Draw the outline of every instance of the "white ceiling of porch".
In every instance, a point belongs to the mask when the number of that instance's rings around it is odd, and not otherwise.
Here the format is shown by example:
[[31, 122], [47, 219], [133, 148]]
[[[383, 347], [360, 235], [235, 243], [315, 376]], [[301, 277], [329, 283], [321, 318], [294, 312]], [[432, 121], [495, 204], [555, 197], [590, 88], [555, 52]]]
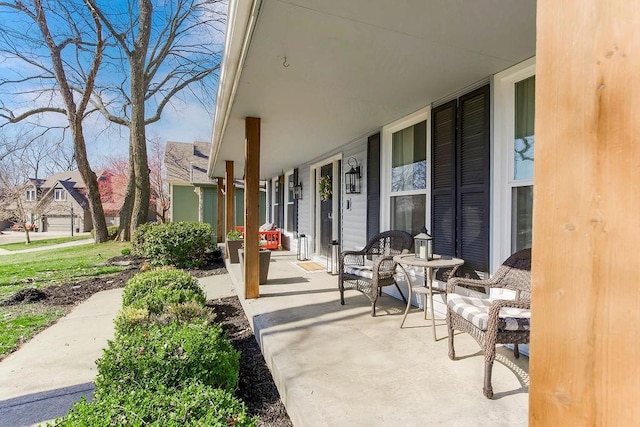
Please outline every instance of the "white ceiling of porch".
[[306, 162], [480, 80], [535, 55], [535, 0], [263, 0], [260, 13], [213, 174], [224, 176], [224, 160], [236, 160], [236, 177], [242, 177], [244, 165], [244, 118], [250, 116], [262, 118], [261, 178], [267, 178]]

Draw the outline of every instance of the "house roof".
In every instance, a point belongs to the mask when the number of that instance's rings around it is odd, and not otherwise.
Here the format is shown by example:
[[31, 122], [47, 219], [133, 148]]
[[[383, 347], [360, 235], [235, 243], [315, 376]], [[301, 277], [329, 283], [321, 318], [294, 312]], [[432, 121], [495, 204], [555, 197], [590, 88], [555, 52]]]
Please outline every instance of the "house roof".
[[391, 2], [384, 0], [294, 0], [288, 1], [230, 0], [224, 55], [216, 104], [209, 176], [223, 176], [226, 160], [235, 161], [236, 178], [241, 178], [244, 170], [245, 117], [261, 117], [261, 178], [269, 177], [310, 161], [317, 160], [347, 143], [366, 136], [391, 123], [491, 76], [535, 55], [536, 39], [536, 1], [480, 0], [463, 2], [433, 1]]
[[205, 142], [183, 143], [179, 142], [167, 142], [165, 153], [165, 164], [167, 171], [167, 180], [169, 183], [196, 184], [208, 184], [213, 183], [207, 174], [207, 167], [209, 158], [210, 144]]
[[72, 181], [58, 181], [59, 184], [70, 194], [74, 201], [80, 205], [84, 210], [89, 209], [89, 204], [87, 199], [84, 194], [80, 190], [80, 189], [76, 187], [76, 183]]

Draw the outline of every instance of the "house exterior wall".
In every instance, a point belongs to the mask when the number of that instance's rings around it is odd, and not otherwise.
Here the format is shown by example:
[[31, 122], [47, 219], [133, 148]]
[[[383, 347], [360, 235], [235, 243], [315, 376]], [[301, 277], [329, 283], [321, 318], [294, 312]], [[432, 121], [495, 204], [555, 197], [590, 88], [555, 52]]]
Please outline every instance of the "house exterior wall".
[[[341, 250], [358, 250], [363, 248], [366, 243], [367, 191], [367, 185], [366, 174], [368, 170], [366, 166], [367, 154], [367, 138], [361, 138], [354, 143], [347, 145], [342, 152], [343, 153], [342, 168], [342, 180], [343, 184], [341, 189], [342, 195], [341, 218]], [[361, 179], [360, 177], [361, 190], [361, 194], [346, 194], [345, 189], [344, 180], [345, 174], [350, 168], [348, 161], [352, 157], [356, 159], [361, 168]]]
[[171, 219], [173, 222], [184, 221], [198, 221], [198, 196], [194, 191], [194, 187], [190, 186], [170, 185], [171, 203]]

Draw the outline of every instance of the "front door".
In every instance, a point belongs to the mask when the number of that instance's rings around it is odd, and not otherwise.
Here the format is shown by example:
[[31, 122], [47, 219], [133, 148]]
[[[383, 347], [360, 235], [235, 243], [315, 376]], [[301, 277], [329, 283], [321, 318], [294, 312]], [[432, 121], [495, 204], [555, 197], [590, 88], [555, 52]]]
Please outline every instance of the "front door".
[[[330, 256], [330, 250], [329, 246], [332, 240], [333, 220], [333, 199], [334, 195], [332, 190], [332, 194], [327, 198], [322, 196], [318, 198], [320, 205], [320, 243], [319, 254], [325, 256]], [[333, 185], [333, 164], [330, 163], [320, 168], [320, 183], [329, 182]]]

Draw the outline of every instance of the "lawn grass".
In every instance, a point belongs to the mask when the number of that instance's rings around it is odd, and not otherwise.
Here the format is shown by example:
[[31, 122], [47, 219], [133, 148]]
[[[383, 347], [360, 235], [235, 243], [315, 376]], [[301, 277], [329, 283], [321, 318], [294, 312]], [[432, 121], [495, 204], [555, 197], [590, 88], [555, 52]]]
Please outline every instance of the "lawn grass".
[[26, 244], [25, 242], [17, 242], [4, 244], [0, 244], [0, 248], [11, 251], [36, 248], [74, 241], [81, 240], [85, 240], [89, 238], [86, 234], [82, 236], [73, 236], [54, 238], [49, 238], [37, 240], [32, 240], [30, 244]]
[[[0, 256], [0, 301], [5, 300], [20, 289], [28, 287], [40, 288], [61, 283], [78, 281], [87, 278], [121, 271], [123, 267], [103, 265], [110, 258], [120, 255], [123, 248], [130, 247], [130, 243], [116, 242], [109, 242], [100, 244], [93, 244], [21, 254], [6, 255]], [[67, 312], [65, 308], [51, 308], [38, 303], [0, 308], [0, 359], [41, 330], [53, 323]]]
[[65, 314], [67, 310], [56, 307], [46, 307], [41, 304], [31, 304], [23, 306], [0, 307], [0, 360], [34, 335], [57, 320]]
[[122, 267], [103, 265], [110, 258], [120, 255], [123, 248], [130, 247], [130, 243], [118, 242], [107, 242], [100, 244], [92, 244], [27, 253], [0, 256], [0, 301], [5, 299], [17, 290], [27, 286], [39, 288], [44, 286], [79, 280], [90, 277], [121, 271]]

